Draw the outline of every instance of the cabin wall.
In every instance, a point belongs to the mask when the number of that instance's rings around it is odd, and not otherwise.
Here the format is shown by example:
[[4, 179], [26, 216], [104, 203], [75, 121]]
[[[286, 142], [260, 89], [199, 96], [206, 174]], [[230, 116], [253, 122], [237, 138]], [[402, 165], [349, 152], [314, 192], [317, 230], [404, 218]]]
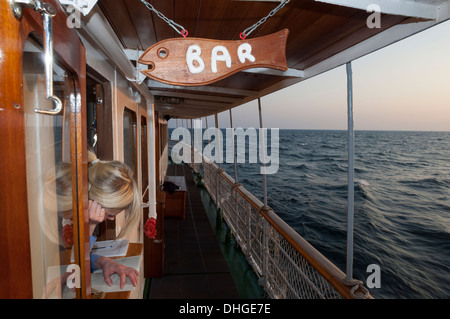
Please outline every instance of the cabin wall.
[[[110, 97], [110, 101], [104, 101], [111, 104], [112, 110], [113, 151], [112, 152], [114, 160], [125, 161], [124, 150], [124, 136], [123, 131], [124, 127], [123, 120], [123, 115], [126, 108], [135, 113], [136, 117], [136, 180], [142, 195], [142, 186], [141, 147], [141, 116], [145, 117], [149, 121], [147, 113], [147, 105], [151, 105], [153, 101], [147, 102], [144, 96], [140, 95], [132, 82], [128, 81], [115, 66], [110, 63], [107, 57], [105, 57], [97, 47], [81, 35], [83, 44], [85, 45], [87, 53], [86, 59], [88, 67], [96, 72], [111, 84], [103, 88], [109, 91], [104, 94]], [[143, 215], [141, 212], [141, 218], [130, 233], [125, 238], [134, 243], [143, 243]], [[140, 286], [130, 293], [130, 298], [142, 298], [144, 283], [143, 258], [141, 258], [141, 274]], [[124, 214], [119, 214], [116, 218], [116, 234], [119, 234], [125, 221]], [[148, 148], [153, 146], [148, 145]]]

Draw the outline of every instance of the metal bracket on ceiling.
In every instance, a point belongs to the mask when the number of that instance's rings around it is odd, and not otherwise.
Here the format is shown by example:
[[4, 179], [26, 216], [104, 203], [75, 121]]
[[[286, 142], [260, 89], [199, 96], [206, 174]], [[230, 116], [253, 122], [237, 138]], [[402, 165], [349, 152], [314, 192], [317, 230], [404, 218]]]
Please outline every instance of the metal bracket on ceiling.
[[59, 2], [63, 5], [67, 5], [72, 6], [77, 10], [81, 12], [84, 16], [88, 15], [97, 2], [99, 0], [59, 0]]
[[130, 81], [134, 81], [140, 84], [146, 79], [146, 75], [145, 75], [140, 71], [145, 71], [148, 67], [145, 65], [136, 62], [138, 61], [140, 56], [144, 53], [144, 51], [131, 49], [124, 49], [124, 52], [130, 61], [135, 61], [136, 63], [136, 68], [135, 66], [136, 72], [136, 79], [132, 79], [126, 78]]
[[21, 19], [23, 14], [23, 7], [30, 8], [34, 9], [34, 10], [43, 14], [47, 14], [52, 16], [53, 17], [56, 13], [55, 8], [50, 4], [44, 2], [40, 0], [9, 0], [10, 5], [14, 15], [16, 19]]

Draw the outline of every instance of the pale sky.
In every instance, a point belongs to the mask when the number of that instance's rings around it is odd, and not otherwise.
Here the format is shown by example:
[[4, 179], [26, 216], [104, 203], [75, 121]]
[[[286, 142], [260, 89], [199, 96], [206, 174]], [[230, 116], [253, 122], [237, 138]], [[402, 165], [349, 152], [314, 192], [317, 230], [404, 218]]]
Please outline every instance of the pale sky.
[[[354, 125], [356, 130], [385, 130], [450, 131], [450, 20], [427, 30], [363, 57], [352, 62], [353, 76], [354, 111]], [[345, 65], [279, 91], [261, 98], [264, 127], [270, 128], [309, 129], [347, 129], [347, 82]], [[259, 122], [257, 101], [253, 101], [232, 109], [234, 127], [259, 127]], [[229, 111], [219, 114], [219, 127], [229, 127]], [[209, 116], [208, 121], [209, 127], [213, 126], [214, 118]], [[170, 127], [175, 127], [175, 119], [169, 123]]]

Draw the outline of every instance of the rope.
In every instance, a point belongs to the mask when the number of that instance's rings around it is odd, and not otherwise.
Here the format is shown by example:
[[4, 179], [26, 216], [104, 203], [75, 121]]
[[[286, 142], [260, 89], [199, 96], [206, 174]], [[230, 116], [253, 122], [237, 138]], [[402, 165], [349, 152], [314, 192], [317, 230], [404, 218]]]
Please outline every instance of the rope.
[[273, 16], [288, 3], [291, 1], [289, 0], [283, 0], [281, 3], [266, 16], [253, 25], [249, 27], [242, 32], [241, 31], [240, 38], [243, 40], [245, 40], [247, 36], [251, 33], [257, 28], [261, 25], [265, 23], [267, 20], [268, 19]]
[[258, 214], [259, 214], [264, 210], [272, 210], [269, 206], [265, 205], [262, 205], [261, 208], [260, 206], [256, 212]]
[[232, 185], [231, 189], [235, 189], [243, 185], [240, 183], [236, 183]]
[[[350, 293], [352, 299], [368, 299], [370, 295], [369, 291], [368, 290], [364, 285], [365, 284], [361, 281], [356, 279], [352, 279], [348, 280], [346, 277], [344, 280], [344, 284], [348, 286], [352, 286]], [[359, 292], [356, 291], [360, 290], [359, 291]]]
[[[353, 299], [368, 299], [369, 295], [369, 293], [368, 289], [364, 287], [362, 282], [359, 282], [359, 283], [352, 287], [350, 292]], [[364, 293], [361, 295], [360, 293], [356, 294], [355, 292], [360, 289]]]
[[164, 21], [176, 31], [176, 32], [184, 37], [188, 37], [188, 32], [184, 27], [170, 19], [169, 19], [163, 14], [154, 8], [154, 6], [144, 0], [140, 1], [150, 10], [154, 12], [160, 18]]

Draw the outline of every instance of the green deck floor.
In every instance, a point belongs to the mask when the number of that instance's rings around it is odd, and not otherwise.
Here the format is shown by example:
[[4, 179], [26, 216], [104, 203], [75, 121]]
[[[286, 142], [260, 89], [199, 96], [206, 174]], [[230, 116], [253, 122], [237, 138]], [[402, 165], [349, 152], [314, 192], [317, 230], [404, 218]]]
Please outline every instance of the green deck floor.
[[234, 238], [230, 242], [226, 240], [227, 227], [225, 223], [221, 229], [216, 229], [216, 208], [205, 189], [195, 185], [193, 175], [189, 166], [170, 164], [168, 170], [167, 176], [185, 176], [187, 188], [186, 205], [186, 219], [165, 218], [165, 241], [164, 276], [159, 278], [147, 278], [143, 297], [154, 299], [254, 299], [263, 298], [263, 290], [257, 283], [258, 278], [246, 261], [240, 249], [235, 245]]

